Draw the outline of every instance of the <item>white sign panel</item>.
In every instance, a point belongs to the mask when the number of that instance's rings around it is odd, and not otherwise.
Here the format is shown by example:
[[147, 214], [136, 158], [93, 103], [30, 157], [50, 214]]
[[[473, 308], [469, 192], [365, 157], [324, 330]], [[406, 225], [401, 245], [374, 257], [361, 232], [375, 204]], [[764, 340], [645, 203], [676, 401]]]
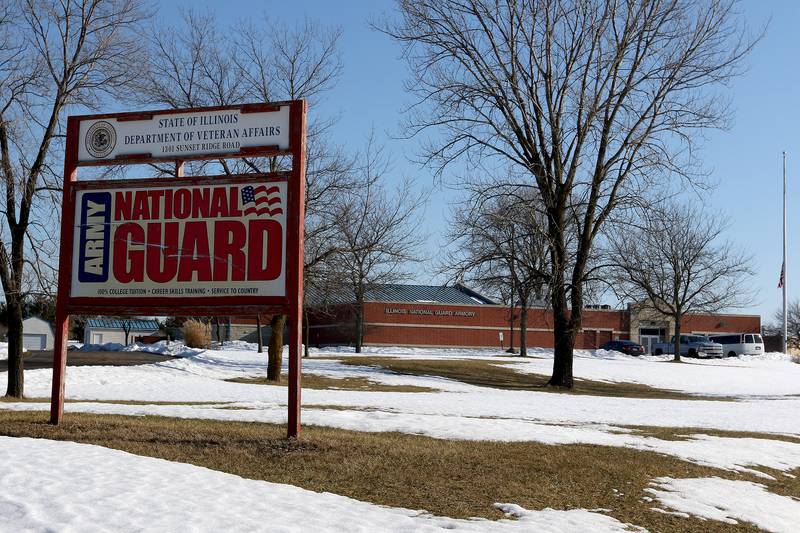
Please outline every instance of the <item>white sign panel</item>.
[[238, 109], [166, 114], [157, 114], [145, 120], [120, 121], [114, 118], [81, 121], [80, 126], [78, 159], [83, 162], [113, 159], [122, 156], [149, 154], [153, 158], [176, 158], [181, 156], [208, 155], [237, 152], [242, 148], [261, 146], [278, 146], [281, 150], [289, 149], [289, 106], [282, 106], [278, 111], [243, 113]]
[[180, 297], [285, 296], [286, 269], [287, 182], [255, 182], [250, 180], [240, 183], [160, 186], [144, 185], [136, 187], [81, 190], [76, 193], [71, 296], [108, 298], [125, 297]]

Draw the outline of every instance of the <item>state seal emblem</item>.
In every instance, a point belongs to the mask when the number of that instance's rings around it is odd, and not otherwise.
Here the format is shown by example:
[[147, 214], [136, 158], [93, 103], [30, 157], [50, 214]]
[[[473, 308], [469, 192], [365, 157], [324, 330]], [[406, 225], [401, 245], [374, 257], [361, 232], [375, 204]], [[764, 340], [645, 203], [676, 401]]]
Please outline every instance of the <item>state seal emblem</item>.
[[103, 121], [96, 122], [88, 129], [85, 140], [85, 145], [88, 152], [95, 158], [102, 158], [108, 156], [114, 149], [116, 142], [116, 132], [113, 126], [109, 122]]

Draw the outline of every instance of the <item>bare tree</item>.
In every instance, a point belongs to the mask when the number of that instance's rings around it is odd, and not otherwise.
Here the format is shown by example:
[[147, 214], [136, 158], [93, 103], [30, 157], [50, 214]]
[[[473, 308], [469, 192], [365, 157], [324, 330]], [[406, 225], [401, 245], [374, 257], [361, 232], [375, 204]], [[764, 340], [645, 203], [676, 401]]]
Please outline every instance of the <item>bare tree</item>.
[[[520, 305], [520, 356], [527, 356], [526, 326], [529, 305], [544, 298], [551, 275], [546, 230], [546, 221], [542, 211], [530, 208], [542, 203], [531, 197], [536, 192], [532, 189], [509, 189], [506, 195], [485, 197], [486, 187], [478, 185], [453, 211], [449, 236], [451, 252], [445, 259], [445, 270], [458, 280], [466, 279], [484, 289], [507, 295], [511, 310], [510, 319], [513, 328], [513, 314], [516, 304]], [[510, 342], [513, 348], [513, 336]]]
[[[754, 44], [745, 38], [732, 0], [656, 0], [648, 2], [627, 2], [552, 0], [398, 0], [399, 18], [381, 29], [404, 45], [412, 76], [407, 88], [420, 98], [412, 110], [406, 130], [412, 135], [435, 128], [422, 159], [442, 173], [452, 161], [466, 158], [471, 165], [483, 165], [492, 158], [517, 169], [525, 184], [536, 187], [546, 210], [550, 260], [554, 271], [549, 295], [554, 316], [555, 357], [550, 385], [571, 388], [574, 343], [581, 326], [587, 270], [594, 242], [609, 217], [623, 203], [636, 200], [654, 176], [675, 175], [697, 177], [698, 164], [692, 157], [696, 133], [705, 128], [723, 127], [727, 110], [716, 89], [739, 72], [740, 61]], [[574, 256], [568, 252], [569, 233], [574, 233]]]
[[129, 345], [130, 334], [132, 326], [131, 320], [127, 318], [126, 318], [122, 320], [122, 328], [125, 335], [125, 346]]
[[[306, 174], [304, 283], [319, 271], [319, 264], [330, 259], [334, 252], [332, 232], [336, 229], [327, 207], [336, 202], [335, 197], [352, 184], [348, 178], [352, 162], [337, 145], [327, 139], [336, 120], [326, 119], [315, 113], [316, 105], [334, 85], [341, 74], [342, 66], [338, 48], [341, 29], [327, 28], [307, 19], [294, 26], [287, 26], [264, 16], [228, 29], [220, 29], [213, 14], [188, 11], [183, 14], [184, 23], [174, 27], [155, 27], [151, 41], [154, 61], [141, 81], [144, 101], [176, 107], [188, 107], [208, 105], [230, 105], [254, 101], [274, 101], [304, 99], [309, 102], [310, 116], [307, 137], [307, 170]], [[286, 169], [289, 161], [281, 157], [196, 163], [191, 172], [207, 171], [216, 164], [224, 174], [273, 172]], [[279, 380], [286, 315], [271, 319], [271, 335], [268, 347], [268, 379]], [[221, 33], [237, 36], [232, 40], [221, 40], [215, 37]], [[158, 172], [168, 174], [174, 172], [173, 168], [157, 167]]]
[[636, 302], [654, 310], [661, 315], [671, 318], [674, 324], [674, 361], [680, 361], [680, 340], [682, 319], [689, 313], [713, 313], [749, 304], [751, 297], [745, 283], [752, 274], [750, 258], [737, 251], [731, 242], [721, 242], [721, 236], [726, 226], [705, 209], [673, 203], [647, 210], [640, 225], [628, 225], [618, 229], [610, 239], [609, 260], [613, 266], [610, 273], [611, 286], [620, 299]]
[[[304, 292], [304, 356], [309, 357], [311, 330], [310, 322], [311, 318], [334, 317], [341, 303], [340, 299], [342, 295], [347, 293], [348, 277], [341, 264], [341, 254], [345, 249], [344, 242], [338, 230], [339, 226], [335, 219], [339, 210], [333, 208], [328, 211], [328, 219], [324, 223], [334, 225], [323, 232], [319, 231], [313, 233], [314, 237], [306, 242], [311, 246], [323, 251], [323, 253], [307, 253], [306, 260], [309, 276], [305, 279]], [[344, 203], [345, 199], [337, 194], [333, 205], [338, 206]], [[309, 258], [319, 257], [318, 261], [310, 262]]]
[[345, 193], [357, 187], [357, 180], [353, 171], [354, 161], [352, 157], [344, 155], [344, 151], [339, 147], [330, 147], [320, 136], [316, 136], [314, 145], [309, 145], [309, 154], [307, 170], [304, 240], [304, 296], [303, 300], [304, 342], [304, 354], [307, 358], [309, 351], [309, 328], [307, 308], [314, 305], [321, 312], [320, 302], [313, 302], [308, 299], [311, 294], [321, 295], [333, 292], [341, 293], [341, 288], [345, 286], [336, 263], [342, 242], [339, 236], [339, 227], [334, 206], [345, 202]]
[[[796, 348], [800, 345], [800, 300], [795, 299], [789, 301], [787, 307], [787, 345]], [[776, 335], [783, 336], [783, 310], [779, 309], [774, 316], [774, 322], [768, 326], [768, 333]]]
[[147, 15], [140, 0], [15, 0], [4, 3], [0, 10], [0, 182], [5, 190], [2, 196], [3, 225], [0, 229], [0, 279], [9, 311], [9, 374], [7, 396], [23, 397], [24, 383], [22, 352], [22, 302], [27, 291], [52, 287], [56, 248], [48, 218], [59, 211], [52, 206], [62, 181], [57, 161], [62, 145], [64, 115], [71, 106], [95, 109], [105, 95], [115, 95], [137, 76], [137, 65], [144, 56], [137, 26]]
[[412, 180], [405, 180], [392, 192], [384, 183], [389, 173], [389, 164], [371, 136], [359, 160], [357, 168], [359, 186], [344, 193], [341, 205], [334, 206], [341, 248], [337, 255], [338, 263], [355, 306], [355, 351], [360, 354], [363, 341], [363, 305], [367, 291], [377, 285], [396, 282], [407, 277], [406, 263], [419, 259], [419, 248], [425, 239], [419, 227], [420, 210], [427, 198], [426, 193], [417, 191]]

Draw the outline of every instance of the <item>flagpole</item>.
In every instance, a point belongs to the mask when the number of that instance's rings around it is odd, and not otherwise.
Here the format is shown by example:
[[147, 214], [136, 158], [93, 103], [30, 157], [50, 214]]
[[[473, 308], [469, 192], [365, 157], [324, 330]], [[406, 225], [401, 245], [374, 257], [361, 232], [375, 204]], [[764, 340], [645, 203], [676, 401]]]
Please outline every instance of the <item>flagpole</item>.
[[787, 313], [787, 279], [788, 275], [787, 260], [787, 187], [786, 164], [786, 153], [784, 150], [783, 155], [783, 276], [782, 291], [783, 325], [783, 353], [787, 353], [787, 337], [788, 331], [787, 322], [788, 318]]

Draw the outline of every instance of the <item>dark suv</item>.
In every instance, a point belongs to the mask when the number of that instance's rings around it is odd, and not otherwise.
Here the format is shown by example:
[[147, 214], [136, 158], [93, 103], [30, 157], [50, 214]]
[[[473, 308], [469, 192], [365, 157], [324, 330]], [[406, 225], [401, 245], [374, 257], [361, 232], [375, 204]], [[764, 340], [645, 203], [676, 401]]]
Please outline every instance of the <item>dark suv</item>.
[[632, 341], [626, 340], [609, 341], [602, 345], [600, 349], [621, 352], [628, 355], [635, 356], [643, 355], [645, 351], [643, 346]]

